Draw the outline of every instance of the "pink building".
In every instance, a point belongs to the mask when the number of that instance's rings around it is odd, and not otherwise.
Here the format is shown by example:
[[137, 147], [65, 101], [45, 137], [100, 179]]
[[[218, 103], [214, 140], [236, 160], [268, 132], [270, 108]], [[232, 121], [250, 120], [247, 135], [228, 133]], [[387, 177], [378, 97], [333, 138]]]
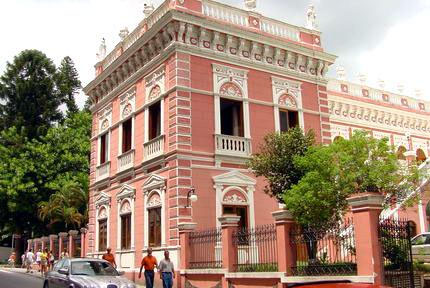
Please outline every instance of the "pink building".
[[[428, 122], [430, 103], [339, 80], [329, 80], [325, 74], [336, 57], [324, 51], [320, 33], [315, 28], [314, 15], [310, 8], [307, 28], [293, 26], [249, 10], [243, 10], [209, 0], [167, 0], [154, 11], [146, 7], [146, 17], [132, 33], [121, 32], [122, 41], [106, 56], [106, 47], [102, 44], [99, 55], [100, 60], [96, 65], [96, 78], [83, 89], [92, 100], [93, 121], [91, 159], [90, 218], [85, 250], [88, 256], [100, 257], [108, 246], [113, 248], [119, 268], [132, 276], [138, 269], [145, 249], [152, 246], [156, 256], [162, 259], [162, 251], [168, 248], [175, 263], [179, 265], [179, 223], [197, 222], [197, 229], [220, 227], [218, 218], [225, 213], [235, 213], [241, 216], [240, 226], [252, 227], [273, 222], [271, 212], [279, 209], [279, 204], [263, 192], [264, 180], [255, 178], [245, 166], [251, 154], [257, 152], [262, 139], [269, 132], [286, 130], [297, 125], [305, 130], [314, 129], [318, 142], [329, 143], [337, 136], [348, 138], [354, 129], [371, 129], [376, 137], [388, 136], [395, 146], [404, 148], [404, 152], [417, 151], [419, 158], [427, 157], [429, 150], [430, 126]], [[422, 231], [427, 229], [422, 206], [415, 221]], [[191, 204], [188, 197], [193, 190], [199, 199]], [[253, 1], [244, 1], [251, 9]], [[399, 214], [398, 210], [385, 213]]]

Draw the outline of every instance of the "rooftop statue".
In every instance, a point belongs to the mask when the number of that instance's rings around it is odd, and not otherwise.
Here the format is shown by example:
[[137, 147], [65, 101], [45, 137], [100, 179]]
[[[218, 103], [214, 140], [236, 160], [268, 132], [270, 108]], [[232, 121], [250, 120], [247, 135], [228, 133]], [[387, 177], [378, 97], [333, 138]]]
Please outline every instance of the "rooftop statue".
[[307, 23], [306, 28], [313, 30], [317, 30], [318, 28], [318, 26], [316, 22], [316, 13], [315, 8], [313, 4], [310, 4], [307, 11]]
[[98, 53], [96, 54], [97, 58], [98, 61], [102, 61], [106, 56], [106, 47], [105, 38], [102, 38], [102, 40], [100, 44]]
[[254, 0], [246, 0], [244, 1], [246, 9], [253, 11], [256, 9], [256, 2], [258, 1]]
[[146, 18], [150, 16], [154, 10], [154, 6], [151, 1], [149, 4], [144, 4], [144, 8], [143, 12]]

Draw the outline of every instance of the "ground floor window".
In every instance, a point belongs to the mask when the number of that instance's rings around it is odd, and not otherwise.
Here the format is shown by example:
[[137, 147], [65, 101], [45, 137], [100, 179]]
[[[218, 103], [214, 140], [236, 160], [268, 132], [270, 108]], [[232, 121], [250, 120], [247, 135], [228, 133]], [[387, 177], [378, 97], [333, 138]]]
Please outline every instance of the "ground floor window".
[[125, 250], [131, 248], [131, 214], [124, 214], [126, 215], [121, 215], [121, 249]]
[[161, 207], [156, 207], [158, 208], [154, 208], [148, 209], [149, 231], [149, 246], [152, 247], [157, 247], [161, 246], [161, 228], [162, 230], [161, 223]]
[[99, 251], [105, 251], [107, 247], [107, 219], [102, 219], [104, 220], [99, 220]]

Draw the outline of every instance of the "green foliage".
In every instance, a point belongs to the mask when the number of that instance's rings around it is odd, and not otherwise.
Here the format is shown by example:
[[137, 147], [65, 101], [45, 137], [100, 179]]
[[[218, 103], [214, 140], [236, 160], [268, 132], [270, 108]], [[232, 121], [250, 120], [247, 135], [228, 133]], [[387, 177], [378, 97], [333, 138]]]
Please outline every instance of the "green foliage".
[[397, 199], [404, 196], [418, 182], [419, 174], [415, 164], [405, 171], [385, 139], [380, 140], [369, 137], [366, 132], [356, 132], [349, 141], [341, 139], [327, 146], [313, 146], [302, 156], [295, 157], [295, 166], [304, 171], [304, 176], [294, 185], [289, 190], [285, 190], [284, 199], [287, 208], [295, 217], [302, 226], [318, 226], [329, 225], [340, 221], [347, 208], [347, 198], [353, 194], [368, 192], [381, 193]]
[[64, 98], [63, 100], [66, 104], [68, 113], [77, 113], [79, 110], [74, 97], [82, 87], [78, 75], [78, 73], [71, 58], [67, 56], [62, 61], [58, 70], [57, 79], [58, 86], [61, 94]]
[[267, 179], [268, 183], [265, 187], [265, 192], [270, 195], [277, 198], [281, 202], [283, 202], [283, 195], [284, 191], [288, 190], [302, 178], [304, 174], [303, 169], [299, 168], [294, 162], [294, 156], [304, 155], [307, 150], [314, 144], [314, 133], [311, 131], [305, 134], [300, 128], [294, 128], [285, 133], [273, 133], [266, 136], [263, 143], [260, 147], [260, 152], [253, 155], [248, 164], [257, 177], [263, 176]]
[[52, 123], [62, 119], [62, 114], [58, 107], [62, 104], [62, 98], [61, 94], [58, 90], [56, 80], [57, 74], [55, 65], [46, 55], [39, 51], [35, 50], [25, 50], [15, 57], [12, 63], [8, 63], [4, 75], [0, 77], [0, 99], [2, 100], [0, 106], [0, 123], [4, 130], [11, 127], [16, 127], [18, 131], [30, 139], [37, 137], [45, 134]]
[[[15, 232], [33, 231], [37, 235], [45, 232], [47, 223], [54, 233], [66, 227], [54, 219], [59, 215], [54, 212], [55, 217], [51, 219], [49, 212], [42, 218], [46, 223], [39, 220], [38, 215], [39, 203], [50, 200], [54, 192], [75, 197], [79, 194], [76, 190], [88, 193], [88, 185], [91, 121], [91, 115], [86, 112], [79, 112], [66, 119], [64, 123], [49, 129], [46, 134], [39, 139], [34, 139], [30, 141], [19, 133], [14, 127], [1, 132], [0, 139], [0, 190], [0, 231]], [[64, 220], [68, 227], [76, 227], [85, 222], [85, 211], [81, 204], [69, 201], [63, 206], [64, 212]], [[79, 212], [83, 217], [77, 216]]]

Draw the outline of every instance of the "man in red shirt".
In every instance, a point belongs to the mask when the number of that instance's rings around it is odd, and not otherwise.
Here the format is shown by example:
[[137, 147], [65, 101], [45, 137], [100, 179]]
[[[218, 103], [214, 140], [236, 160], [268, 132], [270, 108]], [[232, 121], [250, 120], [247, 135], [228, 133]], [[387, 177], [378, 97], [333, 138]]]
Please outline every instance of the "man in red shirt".
[[111, 252], [111, 248], [107, 248], [107, 253], [106, 253], [102, 256], [102, 260], [103, 259], [111, 263], [115, 269], [117, 266], [115, 260], [115, 258], [113, 254]]
[[145, 268], [144, 274], [145, 278], [145, 284], [147, 288], [153, 288], [154, 286], [154, 268], [157, 267], [157, 259], [153, 256], [152, 255], [152, 249], [148, 247], [147, 252], [147, 256], [142, 259], [141, 266], [139, 274], [139, 278], [141, 278], [142, 269]]

